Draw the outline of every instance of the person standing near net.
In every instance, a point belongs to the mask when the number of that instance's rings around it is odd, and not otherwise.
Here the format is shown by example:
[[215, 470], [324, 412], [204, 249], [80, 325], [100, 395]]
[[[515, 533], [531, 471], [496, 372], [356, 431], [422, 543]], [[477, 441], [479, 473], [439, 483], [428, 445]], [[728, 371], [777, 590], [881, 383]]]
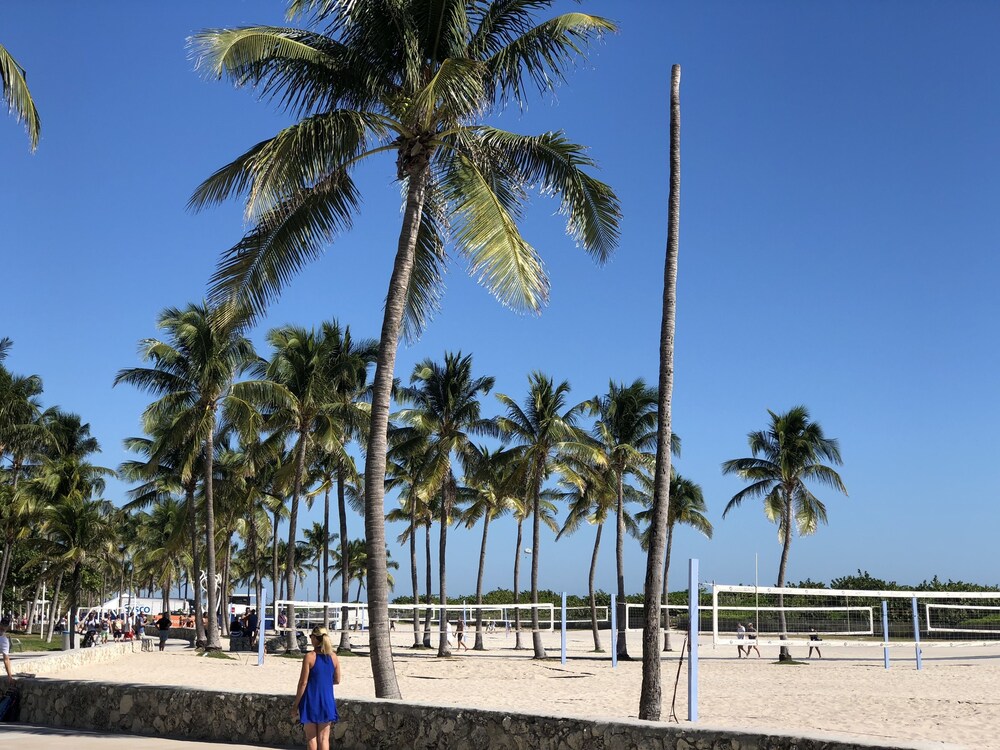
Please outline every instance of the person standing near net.
[[292, 712], [293, 718], [297, 718], [304, 726], [307, 750], [329, 750], [331, 724], [337, 721], [338, 717], [333, 687], [341, 682], [341, 667], [326, 627], [315, 627], [310, 635], [313, 650], [304, 656]]
[[[746, 630], [744, 626], [741, 622], [737, 622], [736, 637], [738, 641], [742, 641], [745, 636]], [[744, 646], [738, 643], [738, 658], [742, 658], [744, 651]], [[749, 649], [747, 649], [747, 656], [749, 656]]]
[[[810, 641], [808, 657], [806, 658], [811, 658], [813, 650], [815, 650], [819, 658], [823, 658], [818, 643], [822, 640], [819, 634], [814, 627], [811, 627], [809, 635]], [[815, 642], [818, 645], [814, 645]]]
[[457, 646], [458, 651], [463, 649], [468, 650], [468, 646], [464, 643], [465, 631], [465, 622], [464, 618], [460, 617], [457, 622], [456, 630]]
[[745, 648], [747, 658], [749, 658], [751, 649], [757, 652], [758, 659], [761, 655], [756, 644], [757, 635], [757, 631], [753, 623], [754, 622], [748, 622], [746, 630], [747, 640], [748, 638], [748, 644]]

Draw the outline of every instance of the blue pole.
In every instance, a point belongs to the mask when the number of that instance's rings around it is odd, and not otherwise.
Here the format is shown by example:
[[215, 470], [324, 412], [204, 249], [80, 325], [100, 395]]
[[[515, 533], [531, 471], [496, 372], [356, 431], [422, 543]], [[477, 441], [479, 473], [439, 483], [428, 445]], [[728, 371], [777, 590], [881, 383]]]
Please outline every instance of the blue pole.
[[263, 667], [266, 636], [266, 590], [262, 590], [262, 600], [258, 609], [258, 658], [257, 665]]
[[566, 654], [567, 643], [566, 622], [566, 600], [567, 596], [565, 591], [562, 594], [561, 621], [561, 663], [565, 666], [567, 657]]
[[920, 646], [920, 642], [919, 619], [917, 597], [912, 597], [912, 611], [914, 631], [916, 663], [916, 667], [918, 670], [922, 669], [922, 654]]
[[612, 597], [611, 604], [611, 640], [612, 662], [612, 667], [616, 668], [618, 663], [616, 643], [617, 645], [617, 602], [616, 597]]
[[884, 650], [884, 666], [887, 671], [890, 667], [890, 659], [888, 643], [889, 643], [889, 630], [888, 619], [887, 600], [882, 600], [882, 611]]
[[698, 559], [692, 558], [689, 562], [689, 633], [688, 640], [690, 648], [688, 676], [688, 721], [695, 722], [698, 718], [698, 646], [699, 614]]

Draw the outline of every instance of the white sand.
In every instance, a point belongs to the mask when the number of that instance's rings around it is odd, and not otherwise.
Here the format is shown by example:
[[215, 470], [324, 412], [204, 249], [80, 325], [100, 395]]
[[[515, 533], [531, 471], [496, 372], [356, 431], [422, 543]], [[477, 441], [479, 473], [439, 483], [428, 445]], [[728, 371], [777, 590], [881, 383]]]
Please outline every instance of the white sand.
[[[763, 658], [737, 660], [734, 646], [714, 648], [704, 641], [700, 649], [699, 721], [714, 726], [776, 730], [837, 732], [858, 737], [927, 740], [1000, 750], [1000, 646], [973, 649], [925, 648], [922, 670], [916, 671], [912, 648], [892, 648], [892, 669], [884, 670], [881, 647], [840, 649], [824, 645], [824, 659], [814, 659], [801, 666], [777, 666], [775, 647], [762, 646]], [[641, 661], [622, 662], [613, 670], [608, 655], [593, 655], [590, 634], [581, 631], [571, 635], [567, 665], [559, 663], [558, 634], [544, 634], [551, 660], [532, 660], [530, 633], [522, 638], [529, 650], [513, 651], [514, 638], [501, 633], [487, 636], [487, 652], [464, 651], [449, 659], [437, 659], [434, 652], [409, 650], [413, 633], [393, 632], [397, 677], [404, 700], [422, 703], [588, 717], [636, 717], [641, 679]], [[59, 672], [58, 678], [185, 686], [241, 692], [294, 693], [300, 661], [268, 655], [263, 667], [256, 666], [256, 655], [243, 653], [234, 661], [201, 658], [177, 643], [164, 652], [138, 653], [118, 662]], [[339, 697], [375, 697], [364, 635], [354, 639], [364, 656], [342, 657], [343, 683], [336, 689]], [[663, 658], [663, 720], [670, 715], [678, 652]], [[684, 664], [678, 687], [675, 713], [687, 723], [687, 668]], [[638, 633], [629, 634], [630, 653], [639, 654]]]

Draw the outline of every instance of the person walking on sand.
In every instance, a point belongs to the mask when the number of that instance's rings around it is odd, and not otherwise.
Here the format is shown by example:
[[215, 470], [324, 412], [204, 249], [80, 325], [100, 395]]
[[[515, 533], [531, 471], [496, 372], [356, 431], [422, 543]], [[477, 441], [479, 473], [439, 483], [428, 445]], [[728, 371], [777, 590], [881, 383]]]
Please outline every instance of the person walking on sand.
[[306, 653], [303, 659], [298, 685], [292, 709], [292, 718], [298, 718], [304, 727], [307, 750], [329, 750], [331, 724], [338, 720], [334, 691], [334, 685], [340, 684], [342, 675], [339, 660], [335, 652], [327, 628], [315, 627], [310, 634], [313, 651]]
[[757, 652], [758, 659], [761, 655], [756, 644], [757, 632], [753, 622], [748, 622], [746, 630], [747, 640], [748, 638], [748, 644], [745, 648], [747, 658], [749, 658], [751, 649]]
[[457, 650], [461, 650], [463, 649], [468, 650], [468, 646], [464, 643], [465, 627], [465, 622], [464, 618], [460, 617], [457, 622], [456, 630]]
[[163, 612], [160, 617], [155, 622], [159, 635], [159, 651], [164, 651], [169, 632], [172, 626], [172, 622], [168, 612]]
[[10, 641], [6, 634], [11, 622], [5, 618], [0, 621], [0, 652], [6, 672], [7, 680], [9, 685], [13, 685], [15, 681], [13, 674], [11, 662], [9, 655], [10, 651]]
[[[814, 648], [819, 658], [823, 658], [818, 644], [822, 639], [814, 627], [811, 627], [809, 636], [810, 640], [809, 651], [807, 658], [811, 658]], [[816, 645], [812, 644], [816, 643]]]
[[[744, 626], [741, 622], [737, 622], [736, 637], [738, 641], [742, 641], [745, 636], [746, 630]], [[744, 651], [744, 646], [738, 643], [738, 658], [742, 658]], [[747, 649], [747, 656], [749, 656], [749, 649]]]

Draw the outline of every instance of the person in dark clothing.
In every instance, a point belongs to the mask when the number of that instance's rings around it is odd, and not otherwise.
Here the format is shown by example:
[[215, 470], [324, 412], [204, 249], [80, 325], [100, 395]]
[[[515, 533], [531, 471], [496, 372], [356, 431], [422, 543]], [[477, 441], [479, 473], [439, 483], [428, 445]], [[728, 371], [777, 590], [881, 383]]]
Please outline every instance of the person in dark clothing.
[[166, 642], [168, 638], [169, 632], [172, 626], [172, 622], [168, 612], [164, 612], [156, 622], [156, 626], [159, 632], [159, 651], [164, 651]]
[[819, 658], [823, 658], [822, 657], [819, 645], [812, 645], [822, 640], [819, 634], [814, 628], [810, 628], [810, 641], [808, 657], [806, 658], [811, 658], [814, 648]]

